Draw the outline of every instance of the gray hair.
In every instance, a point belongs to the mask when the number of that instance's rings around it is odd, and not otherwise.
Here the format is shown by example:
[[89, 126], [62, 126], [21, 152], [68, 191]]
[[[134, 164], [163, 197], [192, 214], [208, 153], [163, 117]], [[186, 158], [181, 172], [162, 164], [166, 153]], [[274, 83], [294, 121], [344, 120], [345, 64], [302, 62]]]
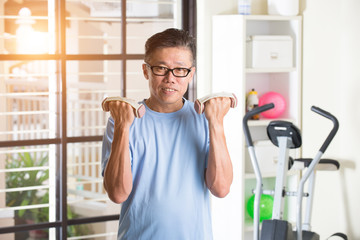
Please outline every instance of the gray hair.
[[146, 41], [145, 46], [145, 62], [148, 62], [155, 50], [163, 48], [172, 47], [186, 47], [191, 51], [193, 59], [193, 66], [195, 66], [196, 58], [196, 43], [195, 38], [190, 35], [187, 31], [181, 29], [169, 28], [162, 32], [157, 33], [152, 36]]

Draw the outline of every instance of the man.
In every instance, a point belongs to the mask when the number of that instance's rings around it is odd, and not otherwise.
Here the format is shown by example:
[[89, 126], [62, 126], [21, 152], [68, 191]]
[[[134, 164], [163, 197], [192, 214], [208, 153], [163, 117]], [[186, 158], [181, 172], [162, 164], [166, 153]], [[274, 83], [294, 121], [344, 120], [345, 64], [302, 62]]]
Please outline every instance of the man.
[[110, 199], [116, 203], [123, 203], [120, 216], [118, 238], [134, 240], [144, 239], [207, 240], [212, 239], [211, 219], [209, 201], [209, 192], [218, 197], [224, 197], [228, 194], [233, 177], [231, 160], [227, 149], [223, 125], [223, 119], [230, 107], [230, 100], [226, 98], [215, 98], [206, 102], [204, 114], [197, 114], [194, 109], [194, 104], [183, 98], [189, 84], [192, 80], [195, 72], [195, 62], [196, 54], [195, 41], [186, 31], [175, 29], [168, 29], [151, 37], [147, 40], [145, 47], [145, 62], [142, 67], [144, 76], [149, 81], [150, 97], [142, 102], [146, 107], [146, 114], [141, 118], [135, 118], [133, 109], [129, 104], [118, 101], [109, 102], [110, 117], [108, 122], [103, 141], [103, 166], [104, 186]]

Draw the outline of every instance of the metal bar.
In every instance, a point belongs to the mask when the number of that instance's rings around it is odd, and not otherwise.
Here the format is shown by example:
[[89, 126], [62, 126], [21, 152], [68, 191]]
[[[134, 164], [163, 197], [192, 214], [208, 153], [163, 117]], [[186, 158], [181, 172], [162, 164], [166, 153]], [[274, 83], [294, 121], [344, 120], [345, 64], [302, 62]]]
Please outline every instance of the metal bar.
[[[126, 55], [126, 36], [127, 38], [126, 26], [127, 22], [126, 17], [126, 0], [122, 0], [121, 3], [121, 12], [122, 10], [121, 17], [121, 40], [122, 38], [121, 45], [121, 49], [122, 49], [121, 53], [124, 55]], [[122, 64], [122, 93], [123, 97], [126, 97], [126, 59], [123, 59]]]
[[314, 188], [316, 176], [315, 174], [316, 172], [315, 170], [310, 174], [309, 178], [308, 187], [308, 192], [309, 196], [307, 199], [306, 204], [305, 215], [303, 223], [303, 227], [302, 229], [306, 231], [311, 231], [311, 217], [313, 205]]
[[320, 160], [323, 154], [324, 153], [319, 150], [315, 157], [313, 159], [310, 165], [307, 170], [303, 175], [299, 183], [297, 195], [297, 208], [296, 206], [297, 212], [296, 230], [297, 232], [297, 240], [302, 240], [302, 203], [305, 183], [310, 176], [316, 166]]
[[0, 132], [0, 135], [4, 135], [17, 134], [21, 134], [38, 133], [48, 133], [51, 131], [48, 129], [43, 129], [41, 130], [35, 129], [31, 130], [27, 130], [13, 131], [4, 131]]
[[37, 186], [23, 187], [12, 188], [0, 189], [0, 193], [12, 192], [23, 191], [37, 190], [41, 189], [45, 189], [49, 188], [49, 185], [41, 185]]
[[[16, 147], [38, 145], [40, 145], [61, 144], [62, 140], [61, 138], [57, 138], [53, 139], [48, 139], [28, 140], [7, 141], [0, 141], [0, 148], [5, 147]], [[67, 144], [68, 143], [74, 143], [89, 142], [102, 141], [103, 136], [102, 135], [99, 135], [95, 136], [89, 136], [69, 137], [68, 138], [64, 137], [63, 139], [66, 139]]]
[[5, 147], [20, 147], [24, 146], [41, 145], [59, 144], [61, 143], [61, 139], [59, 138], [55, 138], [53, 139], [45, 139], [29, 140], [25, 140], [7, 141], [0, 141], [0, 148]]
[[0, 113], [0, 116], [8, 116], [25, 115], [32, 115], [43, 114], [47, 114], [50, 112], [48, 111], [13, 111], [15, 112], [10, 112]]
[[104, 55], [90, 54], [68, 55], [67, 54], [66, 59], [69, 60], [126, 60], [124, 59], [135, 60], [142, 59], [144, 58], [144, 54], [124, 54], [124, 52], [121, 53], [123, 54], [108, 54]]
[[[56, 154], [55, 158], [56, 164], [55, 162], [56, 167], [55, 171], [56, 179], [55, 181], [56, 187], [55, 191], [56, 197], [55, 199], [56, 205], [55, 209], [56, 221], [61, 221], [61, 210], [60, 206], [61, 202], [61, 181], [60, 166], [61, 166], [60, 145], [56, 145], [54, 151]], [[61, 53], [61, 44], [62, 40], [61, 36], [63, 32], [62, 32], [61, 28], [62, 24], [62, 15], [64, 15], [61, 5], [63, 0], [54, 0], [55, 9], [57, 9], [55, 12], [55, 29], [56, 27], [55, 39], [56, 53]], [[60, 70], [61, 66], [58, 60], [56, 63], [56, 75], [57, 73], [56, 82], [56, 91], [59, 93], [61, 84], [60, 80], [60, 76], [61, 72]], [[58, 116], [60, 116], [60, 98], [61, 100], [60, 94], [57, 93], [55, 99], [56, 103], [56, 107]], [[56, 120], [56, 133], [58, 136], [61, 128], [61, 125], [59, 117]], [[55, 234], [57, 239], [61, 239], [62, 234], [61, 228], [56, 228]], [[59, 227], [62, 223], [60, 222]], [[62, 12], [58, 11], [61, 10]]]
[[70, 55], [72, 54], [62, 56], [61, 54], [0, 54], [0, 61], [12, 61], [41, 60], [59, 60], [63, 59], [70, 60], [125, 60], [123, 59], [136, 60], [142, 59], [144, 58], [144, 54], [108, 54], [104, 55], [100, 54], [86, 54]]
[[15, 226], [7, 227], [0, 228], [0, 234], [9, 233], [19, 232], [32, 230], [50, 228], [55, 227], [57, 228], [61, 226], [61, 222], [57, 222], [59, 221], [55, 222], [45, 223], [20, 225]]
[[78, 198], [79, 199], [68, 201], [68, 204], [81, 203], [83, 204], [89, 202], [91, 203], [96, 202], [105, 202], [109, 199], [108, 198], [106, 194], [93, 193], [89, 191], [83, 190], [73, 190], [69, 189], [69, 193], [72, 194], [76, 194], [86, 199], [87, 198], [91, 198], [93, 199], [88, 199], [86, 200]]
[[[61, 227], [62, 223], [60, 221], [56, 221], [56, 222], [43, 223], [33, 224], [27, 224], [0, 228], [0, 234], [17, 232], [33, 230], [40, 229], [49, 228], [53, 228], [53, 227], [57, 228]], [[109, 221], [114, 221], [119, 219], [119, 214], [114, 214], [116, 215], [109, 215], [96, 217], [82, 218], [72, 219], [67, 221], [69, 226], [72, 225], [86, 224], [93, 223]]]
[[18, 210], [33, 209], [41, 208], [45, 208], [50, 206], [50, 204], [34, 204], [36, 205], [20, 206], [12, 207], [8, 207], [0, 209], [0, 212], [14, 211]]
[[67, 139], [67, 143], [72, 143], [87, 142], [102, 141], [103, 137], [102, 135], [97, 135], [99, 136], [86, 136], [72, 137], [68, 137]]
[[[197, 13], [196, 0], [183, 0], [182, 3], [182, 27], [183, 29], [188, 31], [192, 36], [196, 37], [197, 31], [197, 27], [196, 23]], [[184, 96], [186, 99], [194, 101], [196, 100], [196, 76], [194, 76], [194, 78], [190, 84], [189, 83], [188, 89]], [[196, 63], [195, 61], [195, 65], [196, 67]]]
[[61, 55], [57, 54], [4, 54], [0, 55], [0, 60], [3, 61], [7, 60], [11, 61], [15, 61], [17, 60], [21, 61], [32, 60], [59, 60], [61, 59]]
[[70, 237], [67, 239], [74, 240], [79, 240], [77, 239], [81, 240], [90, 239], [102, 238], [112, 236], [117, 236], [117, 232], [107, 232], [105, 233], [93, 234], [80, 236], [76, 237]]
[[67, 240], [67, 224], [68, 226], [67, 217], [67, 137], [66, 139], [67, 133], [67, 92], [66, 69], [66, 0], [60, 0], [60, 14], [59, 18], [60, 36], [59, 38], [60, 42], [60, 53], [62, 57], [60, 62], [61, 84], [61, 110], [60, 114], [61, 116], [60, 129], [61, 135], [60, 160], [59, 183], [60, 197], [59, 212], [61, 224], [60, 233], [60, 239]]
[[18, 168], [4, 169], [0, 169], [0, 173], [18, 172], [31, 171], [43, 170], [47, 170], [50, 168], [47, 166], [43, 167], [32, 167]]
[[285, 190], [286, 186], [286, 175], [288, 169], [289, 151], [289, 146], [291, 146], [291, 139], [285, 136], [282, 136], [277, 138], [279, 143], [279, 160], [277, 164], [277, 170], [275, 187], [274, 200], [273, 206], [272, 219], [276, 219], [281, 220], [283, 219], [284, 202], [284, 198], [283, 191]]
[[262, 177], [260, 169], [256, 155], [255, 150], [253, 145], [248, 144], [248, 149], [250, 157], [251, 162], [253, 167], [256, 179], [256, 188], [254, 193], [255, 195], [254, 206], [253, 227], [254, 229], [253, 240], [258, 240], [259, 238], [260, 233], [259, 229], [260, 217], [260, 213], [259, 209], [261, 196], [263, 190], [262, 187]]
[[110, 221], [118, 220], [119, 218], [119, 214], [115, 214], [117, 215], [112, 215], [102, 216], [94, 217], [82, 218], [72, 219], [68, 220], [68, 225], [73, 225], [86, 224], [99, 222]]
[[95, 17], [97, 18], [91, 17], [66, 17], [66, 20], [71, 21], [79, 21], [96, 22], [100, 22], [98, 21], [105, 22], [118, 22], [120, 21], [119, 18], [113, 17], [115, 18], [107, 18]]

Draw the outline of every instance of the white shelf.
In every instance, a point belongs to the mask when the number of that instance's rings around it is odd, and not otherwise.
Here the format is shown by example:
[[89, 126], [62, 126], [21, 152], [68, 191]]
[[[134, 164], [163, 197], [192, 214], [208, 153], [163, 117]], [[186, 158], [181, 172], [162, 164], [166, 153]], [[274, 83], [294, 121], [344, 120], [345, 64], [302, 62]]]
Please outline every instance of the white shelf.
[[[244, 178], [247, 179], [255, 179], [256, 177], [254, 173], [245, 173], [245, 174]], [[276, 175], [275, 171], [274, 173], [270, 173], [262, 174], [262, 177], [265, 178], [271, 178], [276, 176]]]
[[267, 119], [253, 120], [249, 120], [248, 123], [249, 127], [262, 126], [267, 126], [270, 122], [275, 121], [286, 121], [294, 123], [297, 121], [294, 119], [286, 118], [282, 118], [280, 119]]
[[245, 226], [244, 230], [245, 232], [249, 232], [253, 231], [254, 227], [253, 223], [253, 219], [247, 218], [245, 220]]
[[246, 73], [284, 73], [295, 72], [296, 70], [296, 68], [246, 68]]
[[[241, 199], [238, 203], [241, 209], [234, 209], [230, 206], [222, 206], [221, 212], [233, 212], [242, 216], [241, 225], [229, 224], [229, 231], [241, 231], [243, 235], [236, 238], [243, 239], [253, 231], [252, 222], [246, 213], [245, 202], [251, 193], [250, 189], [256, 181], [255, 174], [250, 172], [252, 168], [241, 125], [246, 109], [246, 95], [253, 88], [258, 92], [259, 98], [265, 93], [271, 91], [277, 92], [284, 97], [286, 104], [286, 109], [279, 119], [268, 119], [260, 116], [260, 120], [249, 120], [248, 123], [253, 141], [269, 141], [266, 132], [266, 128], [271, 121], [288, 121], [299, 127], [301, 126], [301, 77], [302, 61], [301, 57], [302, 37], [302, 16], [291, 17], [283, 16], [261, 15], [219, 15], [213, 17], [213, 62], [212, 91], [232, 91], [238, 96], [238, 112], [233, 111], [226, 124], [230, 126], [226, 134], [229, 151], [234, 167], [234, 178], [241, 179], [232, 189], [236, 189], [231, 193], [237, 196], [242, 195]], [[246, 45], [247, 37], [252, 35], [290, 35], [293, 40], [293, 60], [290, 68], [256, 68], [246, 67], [247, 60]], [[265, 146], [257, 146], [256, 149], [259, 159], [263, 157], [274, 161], [278, 155], [278, 151]], [[276, 165], [274, 170], [267, 168], [268, 173], [262, 173], [264, 189], [270, 189], [275, 182], [276, 170]], [[300, 149], [292, 149], [290, 153], [293, 158], [301, 157]], [[291, 179], [294, 179], [296, 173], [291, 172]], [[232, 219], [228, 222], [235, 222], [239, 219]], [[242, 164], [238, 164], [240, 158]]]
[[297, 20], [301, 20], [302, 17], [300, 16], [287, 16], [269, 15], [245, 15], [247, 16], [243, 16], [247, 19], [245, 20], [266, 21], [286, 21]]
[[[276, 176], [276, 172], [272, 172], [274, 173], [266, 173], [262, 174], [262, 178], [275, 178]], [[255, 179], [256, 177], [254, 173], [249, 173], [245, 172], [244, 178], [247, 179]], [[298, 174], [298, 171], [294, 170], [290, 170], [292, 171], [289, 171], [287, 175], [289, 176], [293, 176]]]

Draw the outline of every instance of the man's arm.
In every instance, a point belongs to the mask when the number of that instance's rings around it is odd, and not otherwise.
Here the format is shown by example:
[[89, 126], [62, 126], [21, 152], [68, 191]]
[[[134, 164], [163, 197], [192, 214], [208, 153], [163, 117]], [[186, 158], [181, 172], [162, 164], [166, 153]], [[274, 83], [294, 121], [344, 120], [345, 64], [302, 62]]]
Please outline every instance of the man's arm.
[[206, 104], [205, 115], [209, 123], [210, 141], [208, 163], [207, 169], [205, 175], [205, 181], [207, 186], [213, 195], [222, 198], [226, 196], [229, 193], [233, 178], [233, 169], [232, 164], [229, 153], [227, 147], [224, 131], [223, 122], [224, 117], [229, 110], [230, 106], [230, 102], [229, 98], [220, 97], [209, 100]]
[[123, 102], [115, 101], [109, 103], [110, 113], [114, 120], [114, 134], [109, 159], [104, 172], [104, 177], [103, 181], [104, 187], [107, 192], [110, 199], [116, 203], [123, 203], [128, 197], [132, 190], [132, 179], [129, 144], [129, 129], [134, 119], [134, 113], [132, 107], [128, 104]]

